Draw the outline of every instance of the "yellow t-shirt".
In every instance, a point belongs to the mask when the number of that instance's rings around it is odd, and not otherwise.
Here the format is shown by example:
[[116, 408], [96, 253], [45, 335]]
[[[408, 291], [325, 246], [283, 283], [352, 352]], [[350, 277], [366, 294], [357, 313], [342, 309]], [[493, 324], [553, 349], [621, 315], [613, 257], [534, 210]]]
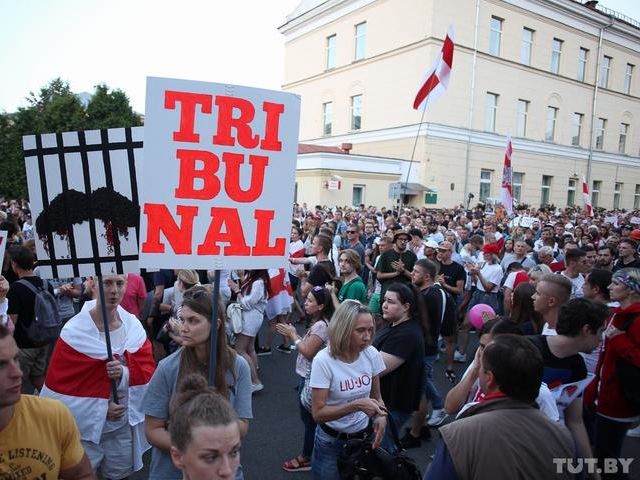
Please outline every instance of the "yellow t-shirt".
[[51, 480], [59, 478], [59, 472], [75, 466], [81, 461], [84, 454], [77, 427], [69, 410], [60, 401], [44, 398], [40, 398], [29, 395], [23, 395], [15, 405], [14, 413], [10, 422], [0, 433], [0, 480]]

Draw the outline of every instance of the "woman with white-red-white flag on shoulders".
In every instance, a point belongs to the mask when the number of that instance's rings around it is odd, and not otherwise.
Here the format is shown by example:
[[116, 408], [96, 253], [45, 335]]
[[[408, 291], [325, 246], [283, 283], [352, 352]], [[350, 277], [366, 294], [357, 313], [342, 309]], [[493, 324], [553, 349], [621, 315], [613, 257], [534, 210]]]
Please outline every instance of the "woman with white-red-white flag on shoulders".
[[[105, 479], [122, 479], [143, 468], [142, 455], [150, 447], [144, 435], [144, 415], [141, 403], [155, 368], [151, 345], [139, 320], [119, 306], [126, 288], [126, 275], [107, 275], [102, 277], [113, 360], [108, 361], [104, 324], [101, 313], [100, 299], [87, 301], [80, 312], [65, 324], [55, 347], [41, 395], [59, 400], [65, 404], [73, 414], [81, 435], [82, 444], [94, 470], [101, 472]], [[118, 399], [116, 403], [112, 396], [112, 381], [116, 383]]]

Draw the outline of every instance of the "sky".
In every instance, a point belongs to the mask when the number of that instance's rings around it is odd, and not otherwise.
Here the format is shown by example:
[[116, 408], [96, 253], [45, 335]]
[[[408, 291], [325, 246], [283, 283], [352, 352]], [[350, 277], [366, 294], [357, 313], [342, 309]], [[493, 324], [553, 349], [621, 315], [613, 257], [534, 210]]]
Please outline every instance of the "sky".
[[[0, 0], [0, 111], [11, 112], [26, 104], [25, 98], [32, 91], [36, 92], [54, 78], [59, 76], [68, 82], [74, 92], [93, 92], [95, 84], [105, 83], [112, 88], [120, 88], [128, 95], [135, 110], [144, 113], [145, 76], [159, 76], [245, 85], [263, 88], [280, 89], [283, 79], [284, 57], [284, 38], [277, 29], [298, 4], [299, 0], [129, 0]], [[601, 0], [599, 4], [640, 20], [640, 0]]]

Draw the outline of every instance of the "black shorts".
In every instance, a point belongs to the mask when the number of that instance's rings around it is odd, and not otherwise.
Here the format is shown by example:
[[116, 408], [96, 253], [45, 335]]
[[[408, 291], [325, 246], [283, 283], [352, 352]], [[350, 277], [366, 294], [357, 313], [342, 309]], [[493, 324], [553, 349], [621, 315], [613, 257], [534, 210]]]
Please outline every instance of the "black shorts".
[[440, 335], [443, 337], [448, 337], [455, 336], [458, 328], [458, 316], [457, 314], [444, 319], [440, 329]]

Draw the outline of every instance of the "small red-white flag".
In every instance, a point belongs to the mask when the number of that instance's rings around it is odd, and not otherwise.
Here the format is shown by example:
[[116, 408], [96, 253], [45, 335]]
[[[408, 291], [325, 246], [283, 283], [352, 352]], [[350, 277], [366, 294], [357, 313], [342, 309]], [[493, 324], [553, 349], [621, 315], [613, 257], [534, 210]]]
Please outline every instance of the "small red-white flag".
[[586, 206], [587, 214], [589, 217], [593, 217], [593, 211], [591, 203], [591, 199], [588, 190], [586, 179], [583, 174], [583, 195], [585, 206]]
[[512, 215], [513, 211], [512, 177], [511, 157], [512, 155], [512, 144], [511, 139], [509, 136], [507, 143], [504, 159], [503, 174], [501, 186], [501, 202], [505, 209], [508, 215]]
[[430, 70], [428, 72], [424, 81], [418, 91], [413, 104], [413, 108], [417, 110], [422, 104], [424, 109], [427, 108], [446, 91], [449, 81], [453, 62], [454, 44], [454, 33], [453, 26], [449, 26], [442, 48]]

